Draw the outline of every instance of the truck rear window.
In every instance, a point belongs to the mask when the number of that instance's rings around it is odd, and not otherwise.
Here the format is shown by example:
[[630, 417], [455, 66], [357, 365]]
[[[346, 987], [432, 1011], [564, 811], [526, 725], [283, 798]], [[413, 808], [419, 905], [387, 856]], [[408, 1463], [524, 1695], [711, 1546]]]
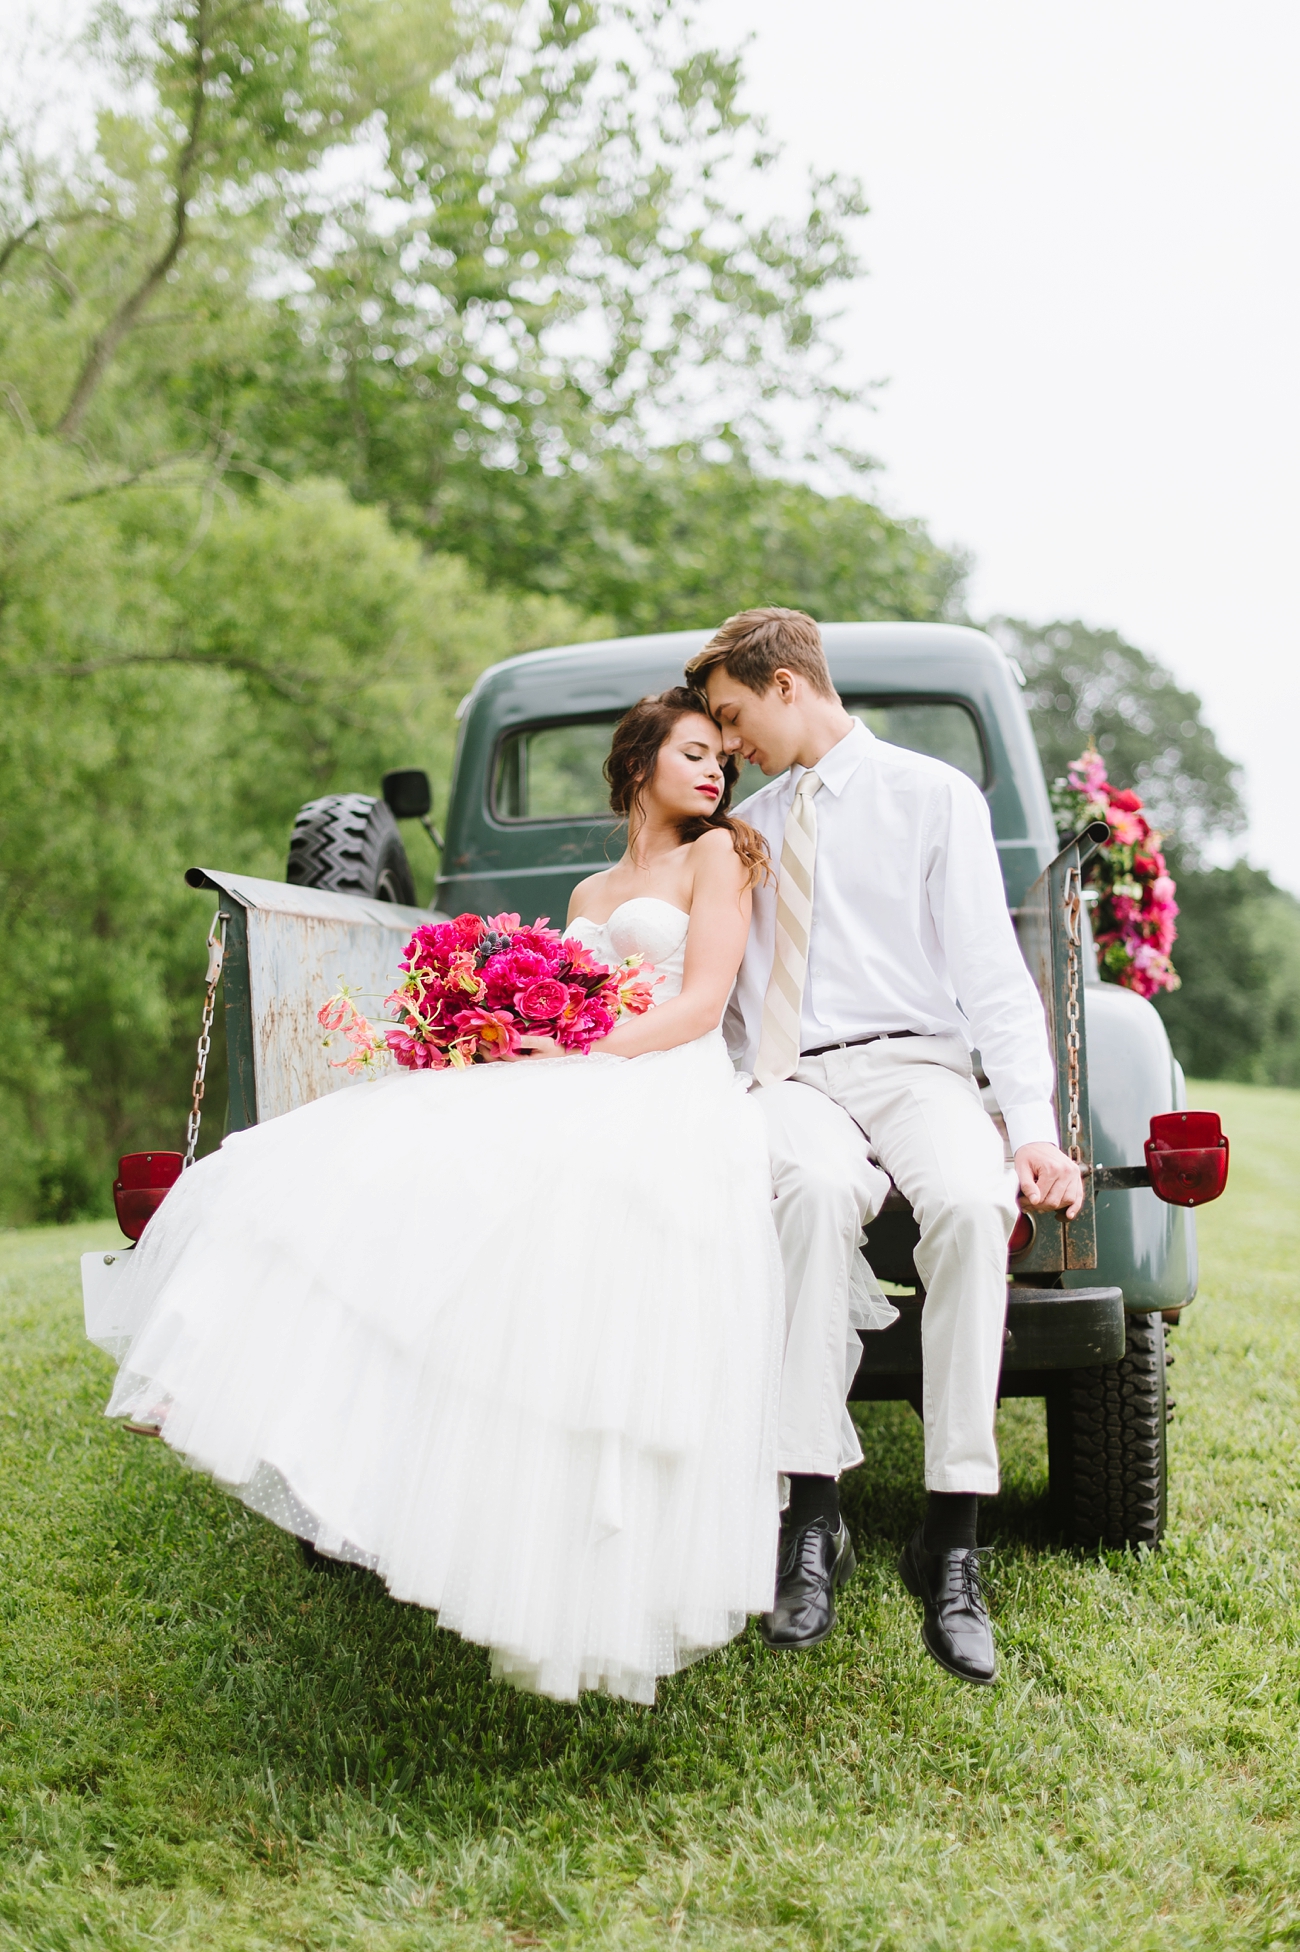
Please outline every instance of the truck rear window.
[[507, 736], [500, 746], [493, 788], [493, 810], [498, 818], [510, 820], [547, 820], [610, 817], [608, 790], [602, 768], [610, 747], [615, 716], [605, 719], [527, 728]]
[[[946, 700], [912, 700], [881, 703], [845, 696], [845, 705], [874, 735], [889, 743], [936, 758], [964, 773], [983, 789], [988, 783], [987, 761], [977, 722], [972, 712], [963, 704]], [[738, 804], [767, 782], [756, 766], [743, 768], [733, 800]]]
[[[608, 791], [602, 769], [610, 744], [615, 716], [531, 727], [507, 735], [500, 745], [493, 783], [492, 806], [497, 819], [521, 821], [609, 818]], [[955, 701], [925, 700], [877, 702], [846, 697], [846, 707], [877, 736], [899, 746], [935, 757], [963, 772], [983, 788], [987, 783], [987, 763], [976, 719], [967, 707]], [[743, 767], [734, 798], [738, 804], [767, 782], [757, 767]]]
[[881, 739], [904, 748], [935, 757], [969, 776], [982, 789], [988, 782], [986, 757], [976, 718], [967, 707], [954, 701], [925, 700], [878, 703], [847, 699], [847, 708]]

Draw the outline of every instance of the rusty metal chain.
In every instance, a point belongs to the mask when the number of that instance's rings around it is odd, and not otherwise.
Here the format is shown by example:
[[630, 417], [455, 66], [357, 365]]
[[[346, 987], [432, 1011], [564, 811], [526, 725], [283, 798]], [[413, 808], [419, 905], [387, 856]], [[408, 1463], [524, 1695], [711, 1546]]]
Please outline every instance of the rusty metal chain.
[[1080, 1100], [1080, 983], [1082, 936], [1082, 875], [1077, 863], [1066, 870], [1063, 894], [1067, 942], [1066, 1016], [1067, 1106], [1067, 1152], [1070, 1159], [1080, 1165], [1084, 1165]]
[[217, 910], [207, 937], [209, 957], [206, 981], [206, 992], [197, 1047], [196, 1064], [192, 1090], [192, 1104], [187, 1124], [187, 1140], [183, 1169], [194, 1163], [201, 1122], [207, 1063], [211, 1045], [211, 1031], [214, 1015], [216, 990], [223, 968], [227, 924], [230, 918], [229, 912]]

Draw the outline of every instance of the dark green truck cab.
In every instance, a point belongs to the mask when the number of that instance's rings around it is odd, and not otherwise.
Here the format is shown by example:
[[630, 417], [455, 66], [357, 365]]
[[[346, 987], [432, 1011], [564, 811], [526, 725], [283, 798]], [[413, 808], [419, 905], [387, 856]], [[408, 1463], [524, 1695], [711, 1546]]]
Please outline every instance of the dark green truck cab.
[[[562, 921], [574, 881], [608, 863], [614, 824], [607, 811], [601, 769], [614, 719], [639, 697], [680, 682], [685, 661], [705, 643], [706, 632], [681, 632], [547, 650], [512, 659], [485, 672], [460, 707], [460, 728], [437, 901], [450, 912], [548, 911]], [[822, 628], [828, 659], [842, 696], [882, 737], [934, 753], [975, 777], [989, 799], [1009, 901], [1014, 909], [1056, 850], [1054, 825], [1036, 749], [1011, 665], [992, 640], [977, 631], [946, 625], [840, 624]], [[736, 803], [765, 782], [752, 770], [741, 781]]]
[[[832, 674], [845, 703], [882, 738], [938, 757], [972, 776], [988, 798], [1009, 908], [1043, 1000], [1058, 1067], [1058, 1110], [1086, 1168], [1086, 1206], [1075, 1223], [1025, 1217], [1010, 1252], [1002, 1393], [1046, 1399], [1052, 1496], [1063, 1531], [1084, 1543], [1158, 1544], [1166, 1517], [1166, 1328], [1197, 1292], [1194, 1215], [1155, 1197], [1141, 1162], [1151, 1117], [1184, 1107], [1183, 1080], [1158, 1014], [1144, 999], [1098, 980], [1081, 885], [1087, 838], [1060, 848], [1017, 669], [991, 638], [965, 626], [845, 622], [821, 627]], [[601, 770], [615, 719], [641, 696], [680, 682], [684, 663], [706, 640], [702, 630], [589, 643], [517, 656], [484, 672], [462, 704], [435, 911], [513, 912], [562, 924], [575, 882], [618, 858], [622, 836], [607, 807]], [[920, 1401], [922, 1293], [912, 1258], [917, 1225], [897, 1193], [868, 1228], [865, 1249], [878, 1276], [893, 1285], [901, 1316], [888, 1331], [866, 1335], [853, 1399]], [[303, 809], [290, 862], [289, 881], [408, 901], [410, 881], [388, 806], [355, 794], [345, 804], [375, 810], [361, 867], [330, 865], [319, 846], [321, 813]], [[385, 794], [399, 818], [429, 813], [419, 773], [389, 774]], [[756, 772], [741, 779], [736, 804], [764, 782]]]

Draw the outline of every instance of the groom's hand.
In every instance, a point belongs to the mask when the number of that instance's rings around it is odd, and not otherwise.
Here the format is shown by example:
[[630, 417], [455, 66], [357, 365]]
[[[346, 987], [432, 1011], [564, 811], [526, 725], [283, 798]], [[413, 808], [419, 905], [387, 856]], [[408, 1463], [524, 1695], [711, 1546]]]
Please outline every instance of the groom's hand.
[[1051, 1142], [1033, 1142], [1020, 1147], [1013, 1157], [1025, 1205], [1037, 1211], [1065, 1210], [1067, 1219], [1073, 1220], [1082, 1208], [1083, 1184], [1079, 1166]]

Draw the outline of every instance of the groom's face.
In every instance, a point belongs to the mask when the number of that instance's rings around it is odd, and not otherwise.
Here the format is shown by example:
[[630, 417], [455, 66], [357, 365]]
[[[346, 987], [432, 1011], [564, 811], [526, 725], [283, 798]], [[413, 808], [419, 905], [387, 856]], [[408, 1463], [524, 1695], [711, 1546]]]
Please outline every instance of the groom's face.
[[799, 699], [801, 682], [795, 674], [778, 668], [768, 689], [760, 695], [739, 682], [718, 665], [707, 676], [707, 697], [712, 714], [721, 728], [724, 750], [758, 766], [767, 777], [775, 777], [794, 763], [803, 728]]

